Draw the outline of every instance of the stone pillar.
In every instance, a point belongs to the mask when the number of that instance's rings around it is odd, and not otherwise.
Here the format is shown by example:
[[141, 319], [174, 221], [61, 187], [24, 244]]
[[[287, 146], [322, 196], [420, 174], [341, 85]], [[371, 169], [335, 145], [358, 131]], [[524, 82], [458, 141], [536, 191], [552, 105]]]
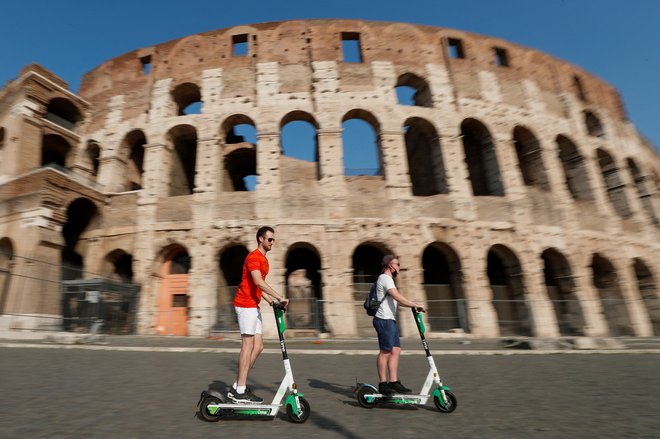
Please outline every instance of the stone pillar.
[[464, 257], [462, 263], [462, 267], [464, 292], [467, 306], [468, 319], [470, 327], [470, 333], [476, 337], [495, 337], [499, 336], [499, 329], [497, 321], [497, 315], [492, 303], [492, 293], [486, 271], [486, 250], [480, 246], [469, 246], [463, 250]]
[[170, 169], [172, 148], [168, 145], [164, 143], [151, 143], [144, 146], [144, 156], [143, 191], [147, 197], [158, 198], [167, 197], [169, 193]]
[[280, 149], [280, 141], [278, 132], [263, 132], [258, 134], [257, 155], [257, 164], [256, 209], [257, 218], [262, 219], [267, 222], [272, 222], [279, 217], [280, 207], [280, 202], [286, 202], [286, 200], [281, 200], [280, 193], [279, 163]]
[[544, 275], [544, 266], [543, 259], [536, 255], [531, 251], [526, 251], [521, 254], [520, 262], [524, 276], [524, 284], [525, 298], [530, 314], [532, 334], [537, 337], [556, 337], [560, 335], [558, 324], [554, 310], [554, 305], [548, 296], [545, 288]]
[[453, 135], [440, 135], [440, 144], [442, 148], [448, 187], [449, 187], [449, 198], [453, 208], [453, 216], [458, 219], [467, 221], [476, 220], [476, 209], [473, 198], [465, 156], [464, 150], [460, 134]]
[[330, 218], [345, 218], [347, 192], [345, 179], [343, 171], [342, 142], [342, 133], [341, 129], [322, 129], [317, 131], [320, 174], [320, 179], [319, 184], [321, 193], [324, 199], [327, 217]]
[[[408, 166], [404, 134], [401, 130], [386, 131], [382, 130], [380, 133], [380, 147], [381, 151], [387, 191], [389, 200], [409, 199], [412, 192]], [[391, 209], [394, 214], [399, 209]]]
[[219, 138], [215, 136], [203, 137], [198, 139], [197, 148], [197, 157], [194, 193], [198, 193], [217, 192], [221, 185], [223, 173], [223, 168], [217, 168], [220, 161], [219, 156], [221, 156], [221, 150], [219, 146]]
[[99, 161], [99, 172], [97, 180], [108, 192], [121, 192], [127, 190], [125, 186], [127, 170], [127, 165], [125, 161], [120, 159], [115, 155], [109, 156], [101, 157]]
[[[591, 269], [588, 265], [587, 258], [590, 255], [586, 255], [584, 261], [572, 267], [575, 282], [576, 294], [580, 299], [580, 303], [583, 313], [584, 321], [585, 325], [584, 330], [585, 336], [598, 337], [608, 336], [609, 332], [608, 325], [604, 315], [599, 293], [597, 289], [593, 286], [593, 273]], [[578, 250], [576, 254], [581, 253]]]
[[495, 148], [499, 170], [504, 188], [505, 197], [511, 204], [513, 214], [511, 218], [514, 223], [529, 224], [533, 221], [533, 216], [529, 204], [527, 194], [527, 190], [524, 184], [515, 150], [514, 142], [509, 133], [492, 136]]
[[217, 315], [217, 296], [216, 292], [217, 284], [217, 280], [216, 265], [214, 260], [213, 249], [209, 246], [199, 242], [201, 240], [195, 240], [195, 245], [191, 246], [190, 251], [191, 260], [193, 261], [188, 279], [189, 302], [188, 325], [188, 335], [202, 337], [208, 335], [210, 330], [215, 322]]
[[616, 265], [616, 270], [622, 295], [626, 303], [627, 310], [635, 336], [644, 337], [654, 336], [653, 329], [650, 318], [643, 299], [640, 295], [637, 286], [638, 282], [630, 259], [624, 260], [619, 259]]

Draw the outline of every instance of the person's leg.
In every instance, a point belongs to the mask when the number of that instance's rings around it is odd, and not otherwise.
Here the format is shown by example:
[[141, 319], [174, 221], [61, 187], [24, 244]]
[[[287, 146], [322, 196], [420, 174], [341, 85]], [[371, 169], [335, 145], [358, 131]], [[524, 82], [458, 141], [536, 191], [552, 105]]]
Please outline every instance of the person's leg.
[[379, 382], [387, 382], [387, 373], [389, 358], [391, 354], [391, 351], [387, 351], [381, 349], [377, 357], [377, 367]]
[[241, 334], [242, 340], [241, 350], [239, 354], [238, 371], [236, 382], [238, 387], [246, 386], [248, 374], [250, 369], [256, 360], [256, 358], [252, 359], [255, 343], [255, 336], [248, 334]]
[[254, 335], [253, 339], [253, 344], [250, 359], [250, 364], [249, 368], [251, 369], [255, 364], [257, 359], [264, 349], [263, 339], [262, 334], [259, 333]]
[[394, 346], [391, 351], [387, 361], [387, 369], [389, 373], [389, 382], [395, 382], [399, 381], [398, 376], [398, 370], [401, 348]]

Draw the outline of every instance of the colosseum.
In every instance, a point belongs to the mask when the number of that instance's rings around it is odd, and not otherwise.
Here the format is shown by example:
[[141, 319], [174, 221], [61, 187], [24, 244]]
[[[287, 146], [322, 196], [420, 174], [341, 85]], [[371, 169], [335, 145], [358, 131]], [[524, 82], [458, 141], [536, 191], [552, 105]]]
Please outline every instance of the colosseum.
[[[360, 20], [295, 20], [233, 27], [197, 34], [123, 54], [86, 73], [76, 94], [55, 74], [37, 64], [27, 66], [0, 91], [0, 328], [13, 331], [41, 329], [89, 330], [91, 320], [108, 332], [200, 336], [237, 331], [231, 303], [246, 254], [256, 246], [254, 235], [261, 224], [275, 227], [277, 240], [270, 259], [269, 283], [292, 300], [287, 323], [294, 334], [339, 337], [373, 336], [373, 328], [360, 304], [386, 253], [399, 255], [403, 269], [397, 285], [406, 296], [425, 301], [431, 337], [603, 337], [660, 335], [660, 296], [655, 280], [660, 272], [658, 201], [659, 155], [627, 118], [620, 95], [612, 86], [577, 66], [505, 40], [447, 28]], [[400, 312], [403, 336], [415, 330], [409, 313]], [[274, 325], [266, 318], [266, 335], [272, 335]]]

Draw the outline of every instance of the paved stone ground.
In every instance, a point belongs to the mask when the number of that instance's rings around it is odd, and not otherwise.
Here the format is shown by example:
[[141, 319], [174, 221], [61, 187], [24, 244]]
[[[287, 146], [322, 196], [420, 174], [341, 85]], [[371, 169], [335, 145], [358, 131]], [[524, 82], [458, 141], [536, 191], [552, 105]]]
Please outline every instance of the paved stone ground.
[[[375, 382], [375, 357], [356, 350], [353, 355], [333, 354], [306, 354], [290, 355], [296, 380], [312, 407], [311, 418], [304, 424], [290, 424], [283, 415], [273, 420], [224, 419], [216, 423], [208, 423], [196, 418], [196, 403], [200, 392], [210, 386], [223, 387], [234, 379], [236, 353], [99, 350], [77, 347], [66, 349], [4, 344], [0, 351], [0, 436], [4, 438], [203, 438], [211, 437], [346, 438], [396, 437], [401, 438], [441, 437], [454, 438], [660, 438], [660, 357], [657, 353], [559, 354], [479, 355], [435, 355], [442, 376], [458, 397], [458, 409], [452, 414], [441, 414], [432, 406], [417, 408], [382, 406], [371, 409], [360, 408], [350, 392], [357, 379]], [[270, 400], [283, 374], [280, 354], [263, 354], [251, 376], [251, 383], [256, 393]], [[418, 391], [427, 372], [426, 362], [422, 354], [402, 357], [402, 381]]]

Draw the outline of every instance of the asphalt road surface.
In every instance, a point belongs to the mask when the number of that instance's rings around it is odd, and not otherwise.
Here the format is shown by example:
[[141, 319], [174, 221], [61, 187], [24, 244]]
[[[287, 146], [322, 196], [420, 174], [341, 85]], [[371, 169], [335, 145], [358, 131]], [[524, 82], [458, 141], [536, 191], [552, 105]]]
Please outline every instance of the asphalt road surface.
[[[236, 372], [236, 354], [191, 352], [139, 352], [5, 347], [0, 349], [0, 438], [208, 438], [212, 437], [327, 438], [578, 438], [660, 438], [660, 354], [435, 355], [441, 376], [458, 398], [458, 409], [449, 415], [438, 412], [432, 404], [423, 407], [381, 406], [371, 409], [360, 408], [351, 392], [356, 380], [376, 382], [375, 357], [371, 355], [332, 355], [306, 354], [290, 355], [296, 382], [313, 409], [309, 420], [303, 424], [289, 423], [282, 410], [276, 419], [223, 419], [215, 423], [205, 422], [196, 416], [196, 404], [201, 391], [209, 387], [222, 388], [232, 383]], [[251, 374], [250, 383], [255, 393], [270, 401], [284, 373], [280, 354], [263, 354]], [[404, 384], [419, 391], [428, 370], [423, 355], [402, 356], [400, 376]]]

